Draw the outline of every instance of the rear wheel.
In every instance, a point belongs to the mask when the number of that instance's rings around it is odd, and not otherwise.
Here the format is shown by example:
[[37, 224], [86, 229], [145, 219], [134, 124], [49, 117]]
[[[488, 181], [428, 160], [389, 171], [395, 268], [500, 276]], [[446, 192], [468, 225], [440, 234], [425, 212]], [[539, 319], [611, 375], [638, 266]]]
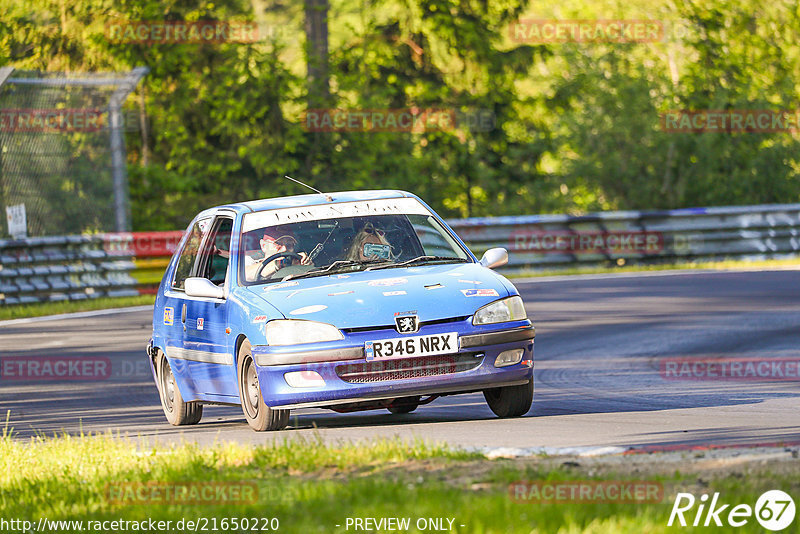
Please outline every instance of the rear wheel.
[[238, 363], [239, 391], [243, 412], [250, 427], [256, 431], [281, 430], [288, 425], [290, 410], [273, 410], [264, 403], [251, 351], [251, 343], [246, 339], [240, 347], [238, 355]]
[[419, 406], [420, 396], [409, 397], [394, 399], [387, 407], [388, 411], [394, 414], [404, 414], [413, 412]]
[[177, 385], [168, 360], [164, 354], [159, 351], [157, 359], [157, 365], [159, 385], [159, 392], [163, 410], [168, 421], [171, 425], [178, 426], [198, 424], [202, 417], [203, 405], [199, 402], [185, 402], [182, 397]]
[[530, 410], [532, 403], [534, 390], [533, 377], [528, 383], [516, 386], [509, 386], [484, 390], [484, 396], [490, 408], [497, 416], [502, 418], [522, 416]]

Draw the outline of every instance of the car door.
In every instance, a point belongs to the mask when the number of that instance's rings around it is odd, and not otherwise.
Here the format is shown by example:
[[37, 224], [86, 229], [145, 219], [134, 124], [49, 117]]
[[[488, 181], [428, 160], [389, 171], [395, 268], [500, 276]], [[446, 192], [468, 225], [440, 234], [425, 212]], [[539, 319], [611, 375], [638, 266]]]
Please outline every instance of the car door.
[[[191, 376], [196, 388], [208, 398], [215, 400], [236, 402], [238, 395], [233, 355], [229, 350], [228, 335], [227, 331], [229, 306], [226, 298], [186, 297], [182, 321], [185, 327], [183, 345], [186, 356], [191, 358], [189, 365]], [[211, 229], [204, 239], [192, 275], [210, 280], [216, 285], [224, 288], [231, 276], [229, 271], [232, 230], [235, 215], [221, 211], [215, 216]]]
[[202, 244], [211, 228], [212, 216], [201, 216], [192, 225], [178, 257], [171, 282], [165, 291], [165, 300], [163, 312], [163, 322], [166, 341], [165, 346], [166, 353], [174, 376], [179, 385], [180, 391], [186, 400], [194, 400], [201, 391], [194, 382], [191, 372], [189, 354], [185, 351], [186, 319], [188, 297], [185, 293], [185, 280], [193, 275]]

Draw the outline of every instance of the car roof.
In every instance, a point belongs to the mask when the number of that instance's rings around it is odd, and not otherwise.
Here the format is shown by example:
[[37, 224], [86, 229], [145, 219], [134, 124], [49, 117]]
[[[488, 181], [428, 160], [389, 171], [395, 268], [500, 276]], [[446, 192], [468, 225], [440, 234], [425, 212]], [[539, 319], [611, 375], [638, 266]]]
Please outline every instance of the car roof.
[[321, 194], [311, 194], [270, 198], [223, 205], [204, 210], [200, 215], [213, 212], [223, 208], [230, 209], [239, 213], [255, 212], [290, 207], [301, 207], [336, 203], [393, 198], [412, 197], [417, 198], [413, 194], [398, 190], [362, 190], [360, 191], [344, 191]]

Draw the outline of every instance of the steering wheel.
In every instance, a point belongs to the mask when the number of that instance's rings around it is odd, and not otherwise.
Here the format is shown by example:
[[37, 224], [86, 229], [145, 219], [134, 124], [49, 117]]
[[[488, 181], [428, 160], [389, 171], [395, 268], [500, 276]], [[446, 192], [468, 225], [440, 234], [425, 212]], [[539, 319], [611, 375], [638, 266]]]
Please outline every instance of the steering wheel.
[[283, 257], [290, 257], [294, 260], [302, 261], [302, 257], [298, 254], [293, 252], [282, 252], [271, 255], [263, 261], [261, 266], [257, 272], [257, 278], [262, 278], [262, 272], [266, 266], [276, 259]]

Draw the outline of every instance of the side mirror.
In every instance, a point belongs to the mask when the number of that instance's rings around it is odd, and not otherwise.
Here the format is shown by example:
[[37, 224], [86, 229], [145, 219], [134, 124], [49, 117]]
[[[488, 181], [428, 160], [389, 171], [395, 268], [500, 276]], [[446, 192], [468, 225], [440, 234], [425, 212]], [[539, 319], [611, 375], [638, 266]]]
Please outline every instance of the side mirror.
[[224, 288], [216, 285], [208, 279], [199, 277], [188, 277], [185, 282], [185, 292], [187, 296], [196, 297], [201, 297], [221, 299], [224, 298]]
[[505, 265], [508, 263], [508, 253], [506, 249], [502, 248], [493, 248], [486, 251], [483, 255], [479, 263], [483, 266], [491, 269]]

